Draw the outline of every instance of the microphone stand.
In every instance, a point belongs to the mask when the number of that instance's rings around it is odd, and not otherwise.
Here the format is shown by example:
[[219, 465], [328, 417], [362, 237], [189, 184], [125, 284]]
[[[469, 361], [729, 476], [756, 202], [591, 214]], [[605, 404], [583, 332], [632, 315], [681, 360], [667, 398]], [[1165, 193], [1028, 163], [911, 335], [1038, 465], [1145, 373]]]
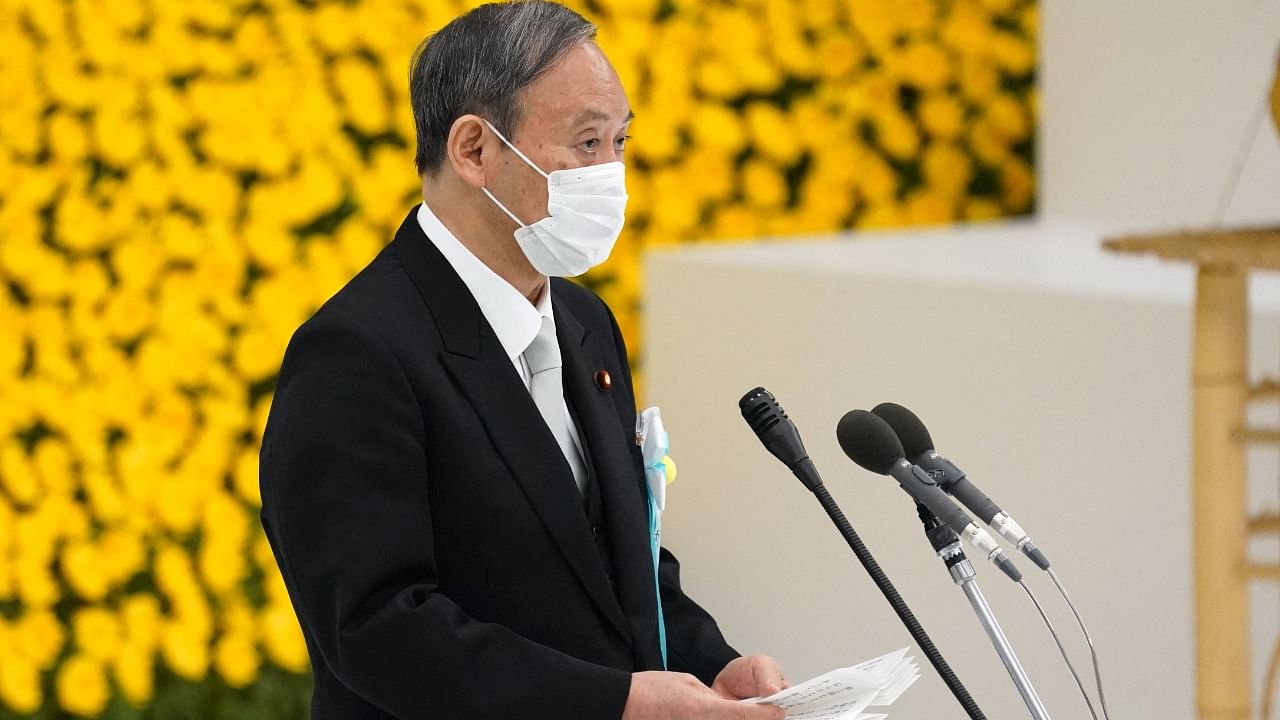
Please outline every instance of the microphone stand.
[[943, 560], [955, 584], [961, 587], [1028, 709], [1035, 720], [1051, 720], [1049, 715], [977, 584], [975, 571], [965, 556], [956, 533], [940, 521], [927, 507], [917, 503], [917, 512], [924, 526], [926, 535], [939, 558]]

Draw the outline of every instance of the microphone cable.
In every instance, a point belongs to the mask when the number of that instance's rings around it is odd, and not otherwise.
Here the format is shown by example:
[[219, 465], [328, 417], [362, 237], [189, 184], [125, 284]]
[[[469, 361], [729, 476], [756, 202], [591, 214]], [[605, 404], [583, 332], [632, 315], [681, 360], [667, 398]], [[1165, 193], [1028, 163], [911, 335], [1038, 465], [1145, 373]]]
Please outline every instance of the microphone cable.
[[1108, 708], [1105, 700], [1098, 656], [1093, 641], [1081, 616], [1062, 583], [1055, 572], [1051, 569], [1045, 570], [1054, 583], [1062, 597], [1070, 608], [1087, 643], [1090, 651], [1097, 689], [1104, 720], [1110, 720]]
[[1023, 580], [1018, 582], [1035, 606], [1040, 616], [1051, 634], [1060, 654], [1067, 666], [1087, 706], [1093, 720], [1098, 720], [1098, 715], [1079, 675], [1069, 657], [1054, 626], [1048, 617], [1039, 601]]

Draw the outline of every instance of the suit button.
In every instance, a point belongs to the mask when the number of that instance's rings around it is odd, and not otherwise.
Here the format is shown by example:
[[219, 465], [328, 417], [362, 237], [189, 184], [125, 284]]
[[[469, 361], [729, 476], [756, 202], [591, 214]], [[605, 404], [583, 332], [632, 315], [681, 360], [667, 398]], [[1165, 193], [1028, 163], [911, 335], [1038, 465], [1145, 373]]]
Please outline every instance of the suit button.
[[599, 542], [599, 530], [598, 526], [592, 526], [591, 530], [592, 536], [594, 541]]
[[610, 573], [606, 573], [605, 575], [606, 579], [611, 585], [614, 583], [614, 579], [612, 574]]

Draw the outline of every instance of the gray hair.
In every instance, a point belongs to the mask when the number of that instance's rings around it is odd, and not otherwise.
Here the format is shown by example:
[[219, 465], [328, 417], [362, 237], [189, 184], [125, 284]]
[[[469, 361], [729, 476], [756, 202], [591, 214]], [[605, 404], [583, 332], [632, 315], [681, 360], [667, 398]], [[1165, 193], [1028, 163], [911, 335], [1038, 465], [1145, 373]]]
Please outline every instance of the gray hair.
[[578, 43], [596, 38], [596, 27], [575, 12], [556, 3], [543, 0], [526, 0], [517, 2], [484, 4], [453, 20], [420, 44], [411, 61], [410, 94], [417, 136], [416, 164], [419, 174], [438, 172], [443, 163], [448, 136], [454, 121], [463, 114], [481, 115], [514, 143], [514, 128], [522, 119], [521, 92], [555, 64]]

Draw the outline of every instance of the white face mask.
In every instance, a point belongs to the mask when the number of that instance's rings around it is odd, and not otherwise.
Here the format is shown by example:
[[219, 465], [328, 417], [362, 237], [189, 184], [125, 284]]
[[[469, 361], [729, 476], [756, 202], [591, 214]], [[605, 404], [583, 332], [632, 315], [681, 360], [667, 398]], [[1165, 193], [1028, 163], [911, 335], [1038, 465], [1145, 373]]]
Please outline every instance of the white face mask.
[[607, 259], [623, 227], [627, 197], [623, 164], [618, 161], [545, 173], [486, 121], [492, 131], [527, 164], [546, 178], [548, 187], [548, 216], [527, 226], [485, 188], [481, 190], [520, 227], [514, 233], [517, 243], [535, 269], [546, 276], [568, 277], [579, 276]]

